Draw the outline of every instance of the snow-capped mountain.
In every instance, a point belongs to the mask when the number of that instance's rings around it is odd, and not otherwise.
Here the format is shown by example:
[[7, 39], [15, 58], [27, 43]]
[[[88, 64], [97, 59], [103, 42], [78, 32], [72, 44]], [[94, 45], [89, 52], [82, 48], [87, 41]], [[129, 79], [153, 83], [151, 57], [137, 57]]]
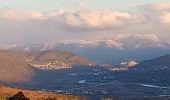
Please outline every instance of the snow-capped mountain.
[[117, 41], [122, 44], [124, 48], [130, 48], [134, 49], [139, 48], [169, 48], [170, 46], [169, 44], [164, 41], [160, 39], [155, 35], [148, 35], [132, 34], [126, 34], [124, 35], [118, 35], [116, 38]]
[[89, 58], [97, 62], [98, 63], [119, 63], [123, 60], [131, 59], [144, 60], [170, 53], [170, 46], [167, 42], [160, 39], [155, 35], [149, 35], [129, 34], [122, 34], [124, 35], [119, 35], [114, 37], [110, 37], [97, 39], [81, 40], [67, 40], [55, 42], [51, 42], [35, 44], [26, 45], [18, 46], [14, 45], [0, 46], [1, 49], [4, 50], [24, 51], [40, 51], [57, 50], [61, 50], [70, 51]]

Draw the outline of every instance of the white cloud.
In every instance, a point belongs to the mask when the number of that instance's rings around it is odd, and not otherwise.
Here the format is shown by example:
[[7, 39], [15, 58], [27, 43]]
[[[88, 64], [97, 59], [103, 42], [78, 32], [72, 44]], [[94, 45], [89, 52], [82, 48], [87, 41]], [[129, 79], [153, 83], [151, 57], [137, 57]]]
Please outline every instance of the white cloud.
[[65, 19], [61, 21], [64, 21], [62, 22], [66, 21], [67, 24], [71, 26], [82, 28], [84, 27], [91, 28], [105, 28], [109, 27], [110, 28], [112, 26], [116, 25], [120, 25], [127, 24], [125, 23], [132, 19], [132, 16], [128, 13], [124, 12], [120, 12], [104, 11], [96, 11], [94, 12], [82, 12], [70, 14], [65, 15]]
[[126, 20], [127, 21], [131, 19], [131, 15], [129, 13], [119, 12], [104, 11], [102, 12], [91, 12], [79, 13], [79, 19], [83, 24], [81, 25], [85, 25], [91, 27], [97, 27], [102, 28], [106, 27], [105, 28], [115, 25], [119, 25], [126, 24]]
[[162, 19], [164, 23], [170, 23], [170, 11], [169, 13], [165, 13], [162, 15]]
[[5, 9], [0, 9], [0, 19], [3, 20], [23, 21], [38, 20], [56, 20], [60, 22], [61, 23], [66, 24], [69, 26], [83, 28], [81, 27], [96, 28], [106, 28], [115, 25], [121, 25], [126, 24], [131, 20], [133, 20], [133, 16], [130, 13], [126, 12], [122, 12], [104, 11], [91, 11], [77, 12], [73, 12], [73, 13], [62, 10], [56, 11], [55, 12], [43, 13], [32, 12], [24, 11], [19, 9], [15, 9], [3, 8]]
[[16, 21], [22, 20], [37, 19], [38, 19], [42, 18], [42, 14], [41, 13], [33, 12], [26, 11], [19, 9], [4, 8], [2, 9], [0, 9], [0, 19], [3, 20], [18, 20]]
[[96, 36], [102, 36], [107, 34], [107, 33], [112, 35], [121, 33], [127, 33], [131, 34], [135, 33], [150, 33], [148, 34], [155, 33], [160, 33], [161, 36], [167, 37], [168, 32], [170, 31], [169, 27], [170, 19], [170, 4], [164, 3], [160, 4], [151, 4], [143, 5], [142, 7], [136, 8], [137, 10], [132, 12], [132, 11], [123, 12], [117, 11], [111, 11], [107, 10], [103, 11], [85, 11], [69, 12], [65, 10], [59, 10], [51, 12], [42, 13], [36, 12], [31, 12], [18, 9], [14, 9], [6, 8], [0, 9], [0, 36], [1, 34], [0, 40], [6, 42], [8, 41], [13, 42], [32, 42], [43, 41], [63, 39], [72, 38], [80, 38]]

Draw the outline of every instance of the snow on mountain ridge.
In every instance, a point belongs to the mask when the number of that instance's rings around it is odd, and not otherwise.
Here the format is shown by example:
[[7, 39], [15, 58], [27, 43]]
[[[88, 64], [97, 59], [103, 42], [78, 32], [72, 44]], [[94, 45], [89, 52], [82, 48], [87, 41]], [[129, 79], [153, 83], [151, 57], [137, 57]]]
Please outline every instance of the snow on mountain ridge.
[[165, 42], [161, 40], [155, 35], [151, 34], [147, 35], [135, 34], [123, 34], [113, 37], [109, 38], [105, 38], [90, 40], [68, 40], [60, 42], [61, 43], [66, 44], [70, 44], [74, 45], [74, 44], [78, 45], [82, 47], [83, 46], [99, 46], [103, 45], [104, 47], [113, 48], [125, 49], [126, 48], [142, 48], [147, 47], [154, 48], [152, 47], [168, 48], [166, 47], [168, 43]]
[[167, 48], [167, 45], [168, 43], [160, 39], [156, 35], [150, 34], [145, 35], [137, 34], [124, 34], [122, 35], [123, 34], [116, 36], [116, 40], [123, 44], [123, 47], [126, 48]]
[[107, 40], [68, 40], [60, 42], [58, 43], [67, 44], [74, 44], [72, 45], [76, 44], [80, 46], [93, 46], [91, 47], [97, 46], [101, 46], [101, 45], [112, 48], [116, 47], [117, 48], [122, 49], [122, 45], [114, 40], [109, 40], [111, 39]]
[[122, 34], [114, 37], [102, 38], [98, 39], [80, 40], [65, 40], [56, 42], [52, 41], [44, 43], [34, 44], [26, 45], [22, 46], [12, 45], [1, 45], [0, 48], [2, 50], [14, 50], [22, 48], [24, 52], [25, 51], [32, 51], [32, 49], [43, 51], [48, 50], [52, 50], [59, 49], [64, 47], [66, 50], [69, 46], [69, 48], [77, 49], [77, 50], [81, 48], [112, 48], [121, 50], [126, 49], [130, 49], [130, 48], [134, 49], [141, 48], [170, 48], [170, 44], [166, 42], [161, 40], [155, 35], [149, 34], [150, 35], [132, 34]]

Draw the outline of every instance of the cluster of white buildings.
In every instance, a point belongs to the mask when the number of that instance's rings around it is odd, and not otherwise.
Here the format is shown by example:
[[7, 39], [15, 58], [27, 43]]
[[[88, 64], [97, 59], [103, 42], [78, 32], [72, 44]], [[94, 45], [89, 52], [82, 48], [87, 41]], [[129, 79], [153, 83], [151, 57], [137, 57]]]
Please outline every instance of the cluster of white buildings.
[[99, 66], [106, 68], [112, 71], [119, 71], [126, 70], [131, 67], [133, 67], [139, 64], [137, 63], [139, 62], [137, 62], [133, 60], [126, 60], [128, 61], [124, 61], [119, 64], [121, 65], [114, 66], [110, 64], [99, 64]]
[[127, 61], [121, 62], [121, 66], [128, 67], [132, 67], [138, 65], [138, 62], [137, 62], [133, 60], [131, 60]]
[[63, 62], [56, 61], [54, 62], [46, 62], [48, 63], [41, 62], [29, 64], [32, 66], [38, 69], [46, 70], [50, 70], [54, 69], [58, 70], [56, 69], [62, 69], [71, 68], [71, 64], [67, 64]]

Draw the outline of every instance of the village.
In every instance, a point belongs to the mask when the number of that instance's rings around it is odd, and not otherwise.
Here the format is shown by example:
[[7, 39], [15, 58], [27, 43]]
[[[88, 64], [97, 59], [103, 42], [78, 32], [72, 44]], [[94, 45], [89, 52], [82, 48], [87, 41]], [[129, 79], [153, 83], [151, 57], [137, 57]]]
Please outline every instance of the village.
[[63, 69], [72, 68], [70, 63], [67, 64], [63, 62], [58, 61], [54, 61], [52, 62], [34, 62], [29, 65], [33, 66], [35, 68], [43, 70], [54, 70]]

